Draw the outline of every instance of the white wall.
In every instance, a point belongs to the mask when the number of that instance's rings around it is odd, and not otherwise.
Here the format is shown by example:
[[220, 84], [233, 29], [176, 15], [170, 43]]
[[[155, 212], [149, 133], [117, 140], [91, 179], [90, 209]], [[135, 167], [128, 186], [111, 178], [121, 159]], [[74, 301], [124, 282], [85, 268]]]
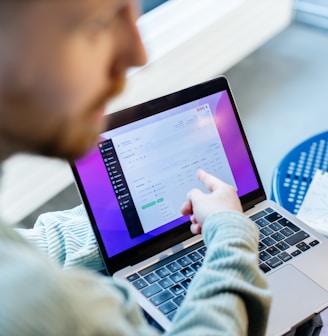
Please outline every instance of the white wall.
[[223, 73], [288, 25], [291, 20], [292, 14], [293, 0], [171, 0], [140, 18], [139, 25], [146, 48], [149, 52], [149, 62], [147, 66], [132, 72], [125, 93], [109, 105], [108, 111], [115, 111], [191, 85], [211, 78]]

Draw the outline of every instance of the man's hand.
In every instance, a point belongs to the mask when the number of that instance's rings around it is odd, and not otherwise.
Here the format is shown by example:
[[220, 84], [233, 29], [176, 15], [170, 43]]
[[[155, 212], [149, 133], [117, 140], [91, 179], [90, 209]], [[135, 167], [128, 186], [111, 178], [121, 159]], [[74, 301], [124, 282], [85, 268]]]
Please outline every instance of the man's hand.
[[184, 216], [189, 215], [191, 216], [191, 231], [195, 234], [201, 233], [203, 223], [208, 216], [217, 212], [230, 210], [242, 212], [241, 204], [235, 189], [234, 187], [227, 184], [202, 170], [200, 170], [196, 173], [198, 178], [211, 193], [207, 195], [198, 189], [192, 189], [187, 195], [187, 201], [182, 206], [181, 211]]

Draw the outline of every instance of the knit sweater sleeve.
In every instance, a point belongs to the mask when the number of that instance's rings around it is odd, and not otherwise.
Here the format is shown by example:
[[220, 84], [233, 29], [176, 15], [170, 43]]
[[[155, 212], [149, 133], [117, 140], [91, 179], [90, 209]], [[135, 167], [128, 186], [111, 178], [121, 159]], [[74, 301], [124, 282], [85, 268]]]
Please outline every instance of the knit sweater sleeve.
[[48, 258], [62, 265], [63, 268], [66, 269], [77, 266], [84, 267], [97, 271], [105, 270], [103, 261], [101, 257], [97, 242], [84, 207], [81, 205], [69, 210], [45, 213], [39, 216], [32, 229], [16, 229], [18, 233], [30, 242], [40, 250], [47, 254]]
[[47, 257], [9, 228], [4, 225], [0, 225], [0, 268], [1, 272], [0, 283], [1, 302], [0, 307], [0, 335], [21, 336], [39, 336], [43, 335], [52, 336], [88, 336], [92, 335], [105, 336], [113, 335], [124, 336], [153, 336], [158, 335], [157, 331], [149, 326], [142, 313], [125, 283], [117, 281], [111, 278], [76, 268], [64, 271], [56, 264], [51, 262]]
[[187, 295], [180, 309], [176, 315], [168, 335], [182, 336], [205, 335], [248, 335], [257, 336], [265, 334], [271, 298], [264, 275], [258, 266], [258, 231], [252, 221], [242, 214], [235, 212], [222, 212], [209, 217], [203, 227], [203, 234], [207, 249], [206, 257], [202, 266], [189, 286]]

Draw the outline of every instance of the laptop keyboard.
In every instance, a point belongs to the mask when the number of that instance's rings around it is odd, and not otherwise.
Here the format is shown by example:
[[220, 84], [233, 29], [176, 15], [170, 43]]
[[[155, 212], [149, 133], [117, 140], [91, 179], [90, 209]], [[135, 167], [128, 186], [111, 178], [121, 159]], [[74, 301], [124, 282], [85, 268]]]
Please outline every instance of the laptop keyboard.
[[255, 214], [250, 217], [256, 224], [260, 232], [259, 253], [259, 267], [266, 273], [279, 266], [309, 249], [319, 244], [319, 241], [314, 238], [308, 233], [282, 216], [282, 215], [270, 208], [268, 208]]
[[206, 250], [203, 241], [200, 242], [165, 259], [157, 263], [127, 277], [128, 280], [164, 314], [165, 314], [171, 321], [177, 309], [181, 304], [185, 296], [188, 287], [197, 270], [201, 267]]
[[[188, 286], [198, 269], [201, 267], [206, 250], [203, 241], [198, 243], [138, 272], [128, 276], [127, 279], [130, 282], [164, 314], [171, 320], [184, 299]], [[266, 273], [295, 257], [319, 243], [319, 241], [272, 209], [268, 208], [255, 214], [250, 217], [256, 224], [260, 232], [259, 253], [259, 267]]]

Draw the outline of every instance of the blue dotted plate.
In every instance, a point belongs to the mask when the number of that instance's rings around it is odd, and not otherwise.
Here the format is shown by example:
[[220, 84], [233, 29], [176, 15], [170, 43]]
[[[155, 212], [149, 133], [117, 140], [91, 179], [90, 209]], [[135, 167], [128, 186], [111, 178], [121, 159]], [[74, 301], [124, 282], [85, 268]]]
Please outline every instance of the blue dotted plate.
[[328, 166], [328, 131], [310, 138], [297, 146], [286, 155], [275, 170], [272, 180], [272, 193], [271, 198], [293, 214], [297, 214], [298, 211], [302, 203], [307, 190], [317, 169], [327, 170]]

